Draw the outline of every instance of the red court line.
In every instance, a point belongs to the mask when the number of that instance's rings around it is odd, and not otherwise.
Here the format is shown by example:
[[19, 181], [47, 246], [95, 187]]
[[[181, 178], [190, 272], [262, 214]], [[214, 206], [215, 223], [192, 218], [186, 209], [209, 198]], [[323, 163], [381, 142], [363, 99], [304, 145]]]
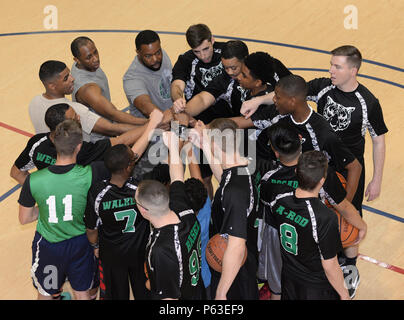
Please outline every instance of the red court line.
[[366, 255], [360, 254], [357, 256], [363, 260], [370, 262], [379, 266], [393, 271], [402, 274], [404, 274], [404, 269], [387, 263], [379, 261]]
[[11, 126], [6, 124], [2, 122], [0, 122], [0, 126], [10, 130], [26, 136], [28, 137], [32, 137], [34, 135], [32, 134], [27, 132]]

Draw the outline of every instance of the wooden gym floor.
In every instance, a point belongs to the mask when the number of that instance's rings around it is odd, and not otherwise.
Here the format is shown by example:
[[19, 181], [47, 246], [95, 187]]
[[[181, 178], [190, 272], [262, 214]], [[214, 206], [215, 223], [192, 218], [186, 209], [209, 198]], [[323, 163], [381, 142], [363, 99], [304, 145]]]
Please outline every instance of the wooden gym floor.
[[[18, 222], [18, 206], [19, 186], [8, 175], [14, 161], [26, 144], [29, 135], [34, 133], [28, 114], [28, 104], [34, 96], [43, 92], [43, 87], [38, 78], [39, 67], [45, 60], [54, 59], [64, 61], [70, 68], [73, 61], [70, 51], [70, 42], [79, 35], [86, 35], [93, 39], [100, 53], [101, 65], [108, 77], [113, 103], [120, 109], [127, 108], [127, 103], [122, 86], [122, 77], [135, 55], [134, 40], [137, 32], [144, 29], [159, 31], [163, 46], [174, 64], [179, 54], [188, 50], [184, 33], [189, 26], [196, 23], [206, 23], [220, 42], [239, 37], [248, 44], [250, 52], [265, 51], [278, 58], [294, 72], [309, 80], [315, 77], [328, 76], [329, 58], [327, 52], [340, 45], [353, 44], [361, 50], [365, 60], [360, 71], [360, 82], [369, 88], [380, 100], [389, 132], [386, 137], [387, 147], [382, 193], [378, 199], [370, 203], [365, 201], [364, 218], [368, 225], [368, 235], [359, 248], [363, 258], [358, 261], [361, 280], [356, 299], [404, 299], [404, 247], [401, 236], [404, 231], [404, 213], [400, 211], [404, 206], [404, 162], [401, 147], [404, 112], [402, 106], [404, 99], [404, 64], [402, 59], [404, 24], [401, 14], [404, 10], [404, 1], [328, 0], [321, 1], [309, 0], [286, 0], [282, 2], [272, 0], [174, 1], [148, 1], [138, 0], [85, 2], [76, 0], [66, 1], [57, 0], [50, 2], [42, 0], [30, 1], [1, 1], [0, 38], [0, 115], [0, 177], [0, 299], [33, 299], [37, 296], [30, 279], [31, 246], [36, 224], [21, 226]], [[49, 21], [50, 12], [43, 9], [51, 4], [57, 9], [57, 29], [47, 30], [44, 21]], [[366, 152], [367, 183], [372, 173], [372, 146], [368, 138]], [[352, 16], [357, 12], [357, 20]]]

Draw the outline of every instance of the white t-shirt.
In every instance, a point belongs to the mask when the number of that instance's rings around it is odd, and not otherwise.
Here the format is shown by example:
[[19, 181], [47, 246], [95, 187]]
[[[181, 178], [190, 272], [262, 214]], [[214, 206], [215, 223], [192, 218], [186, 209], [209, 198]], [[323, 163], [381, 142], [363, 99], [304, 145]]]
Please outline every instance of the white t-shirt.
[[71, 106], [80, 117], [80, 121], [82, 126], [83, 134], [83, 141], [90, 141], [90, 137], [93, 127], [100, 117], [100, 116], [92, 112], [85, 106], [77, 102], [73, 102], [67, 98], [49, 99], [45, 98], [42, 94], [34, 97], [31, 101], [29, 105], [29, 112], [30, 118], [35, 130], [35, 134], [41, 133], [45, 133], [50, 131], [49, 127], [45, 124], [45, 114], [48, 108], [56, 104], [65, 103]]

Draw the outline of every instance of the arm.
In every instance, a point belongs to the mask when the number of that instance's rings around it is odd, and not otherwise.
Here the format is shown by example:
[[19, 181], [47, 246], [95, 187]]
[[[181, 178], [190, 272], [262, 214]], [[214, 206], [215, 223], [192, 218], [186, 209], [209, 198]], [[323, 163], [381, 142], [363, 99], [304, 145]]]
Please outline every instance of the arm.
[[[102, 117], [100, 117], [95, 124], [93, 128], [92, 132], [94, 132], [102, 134], [106, 136], [117, 136], [126, 132], [136, 127], [135, 125], [120, 123], [113, 123], [106, 119]], [[147, 123], [147, 119], [144, 119], [143, 123]]]
[[205, 125], [204, 125], [202, 121], [198, 121], [195, 126], [195, 128], [191, 129], [189, 136], [190, 141], [197, 147], [203, 151], [205, 156], [208, 161], [212, 171], [217, 181], [220, 181], [222, 176], [223, 170], [220, 164], [214, 157], [212, 153], [211, 148], [210, 139], [207, 133], [207, 129]]
[[249, 117], [247, 118], [241, 117], [242, 116], [238, 117], [233, 117], [229, 119], [233, 120], [237, 124], [240, 129], [244, 129], [254, 127], [253, 121]]
[[252, 114], [256, 113], [255, 112], [261, 104], [264, 104], [269, 105], [275, 103], [273, 102], [274, 92], [271, 92], [271, 93], [253, 98], [244, 102], [243, 103], [240, 110], [240, 113], [244, 115], [246, 119], [250, 118]]
[[144, 125], [140, 127], [136, 127], [128, 131], [117, 137], [114, 137], [110, 138], [111, 143], [111, 147], [112, 146], [119, 144], [124, 144], [132, 146], [140, 137], [143, 134], [147, 127], [146, 123], [145, 125]]
[[350, 300], [350, 298], [347, 289], [345, 288], [345, 284], [343, 274], [338, 262], [337, 255], [333, 258], [325, 260], [321, 260], [322, 265], [328, 280], [333, 287], [338, 293], [340, 296], [341, 300]]
[[21, 171], [21, 170], [17, 168], [15, 164], [12, 165], [10, 172], [10, 176], [18, 182], [21, 186], [23, 185], [26, 178], [29, 174], [29, 172], [27, 171]]
[[346, 190], [347, 194], [346, 197], [348, 201], [352, 202], [352, 198], [353, 199], [357, 189], [362, 169], [362, 167], [358, 160], [355, 157], [354, 161], [350, 162], [349, 164], [345, 166], [346, 171], [347, 169]]
[[88, 229], [87, 227], [86, 231], [87, 237], [90, 243], [94, 249], [94, 254], [98, 259], [99, 257], [98, 238], [98, 230], [96, 229]]
[[215, 100], [214, 96], [208, 92], [206, 91], [202, 91], [186, 103], [185, 108], [180, 110], [178, 106], [174, 104], [174, 109], [176, 113], [184, 111], [191, 116], [196, 116], [214, 104]]
[[149, 117], [151, 112], [155, 109], [158, 109], [158, 107], [151, 101], [150, 96], [146, 94], [141, 94], [143, 95], [140, 95], [134, 99], [133, 104], [139, 111], [147, 117]]
[[27, 224], [33, 222], [37, 220], [39, 215], [39, 208], [36, 206], [31, 207], [27, 207], [20, 205], [19, 206], [19, 221], [21, 225]]
[[152, 133], [160, 123], [163, 117], [163, 113], [158, 109], [156, 109], [150, 114], [150, 118], [148, 123], [144, 131], [140, 137], [132, 147], [132, 151], [137, 155], [138, 155], [138, 160], [140, 157], [146, 149], [149, 143], [149, 139]]
[[359, 233], [357, 241], [354, 243], [357, 244], [363, 240], [366, 234], [367, 230], [367, 225], [364, 221], [360, 216], [358, 211], [356, 209], [348, 200], [345, 199], [341, 202], [333, 206], [344, 218], [347, 222], [359, 229]]
[[179, 151], [179, 138], [172, 132], [163, 132], [163, 139], [164, 143], [169, 150], [169, 167], [171, 183], [175, 181], [184, 181], [184, 174], [182, 162], [180, 158]]
[[383, 172], [385, 157], [385, 135], [383, 135], [372, 137], [373, 151], [373, 178], [369, 183], [366, 189], [365, 193], [365, 197], [367, 197], [367, 201], [371, 201], [375, 199], [380, 195]]
[[144, 119], [135, 117], [128, 113], [119, 110], [106, 98], [101, 94], [101, 89], [98, 85], [94, 84], [86, 84], [77, 91], [76, 96], [77, 101], [89, 106], [93, 109], [99, 114], [110, 120], [120, 123], [125, 123], [135, 125], [140, 125], [144, 124]]
[[239, 271], [243, 260], [246, 248], [245, 239], [229, 235], [227, 247], [224, 253], [222, 264], [222, 271], [221, 275], [216, 292], [215, 300], [226, 300], [226, 295], [233, 282]]
[[174, 110], [177, 112], [177, 110], [184, 110], [186, 105], [186, 101], [183, 96], [184, 94], [185, 87], [185, 83], [183, 80], [177, 79], [172, 82], [171, 87], [171, 97], [173, 101]]

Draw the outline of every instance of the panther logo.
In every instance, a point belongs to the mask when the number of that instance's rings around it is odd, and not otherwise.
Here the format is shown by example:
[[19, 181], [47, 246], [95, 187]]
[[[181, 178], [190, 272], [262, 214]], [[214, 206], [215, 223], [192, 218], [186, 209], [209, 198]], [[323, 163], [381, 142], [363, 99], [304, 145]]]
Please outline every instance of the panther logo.
[[220, 61], [220, 64], [216, 66], [212, 67], [208, 69], [200, 67], [200, 71], [202, 75], [201, 78], [202, 79], [201, 82], [204, 86], [205, 87], [217, 76], [221, 74], [223, 69], [222, 63]]
[[324, 108], [323, 113], [324, 118], [329, 122], [334, 131], [342, 131], [346, 129], [350, 125], [351, 121], [351, 115], [355, 108], [356, 107], [346, 107], [340, 104], [333, 101], [331, 97], [327, 96], [327, 102]]

